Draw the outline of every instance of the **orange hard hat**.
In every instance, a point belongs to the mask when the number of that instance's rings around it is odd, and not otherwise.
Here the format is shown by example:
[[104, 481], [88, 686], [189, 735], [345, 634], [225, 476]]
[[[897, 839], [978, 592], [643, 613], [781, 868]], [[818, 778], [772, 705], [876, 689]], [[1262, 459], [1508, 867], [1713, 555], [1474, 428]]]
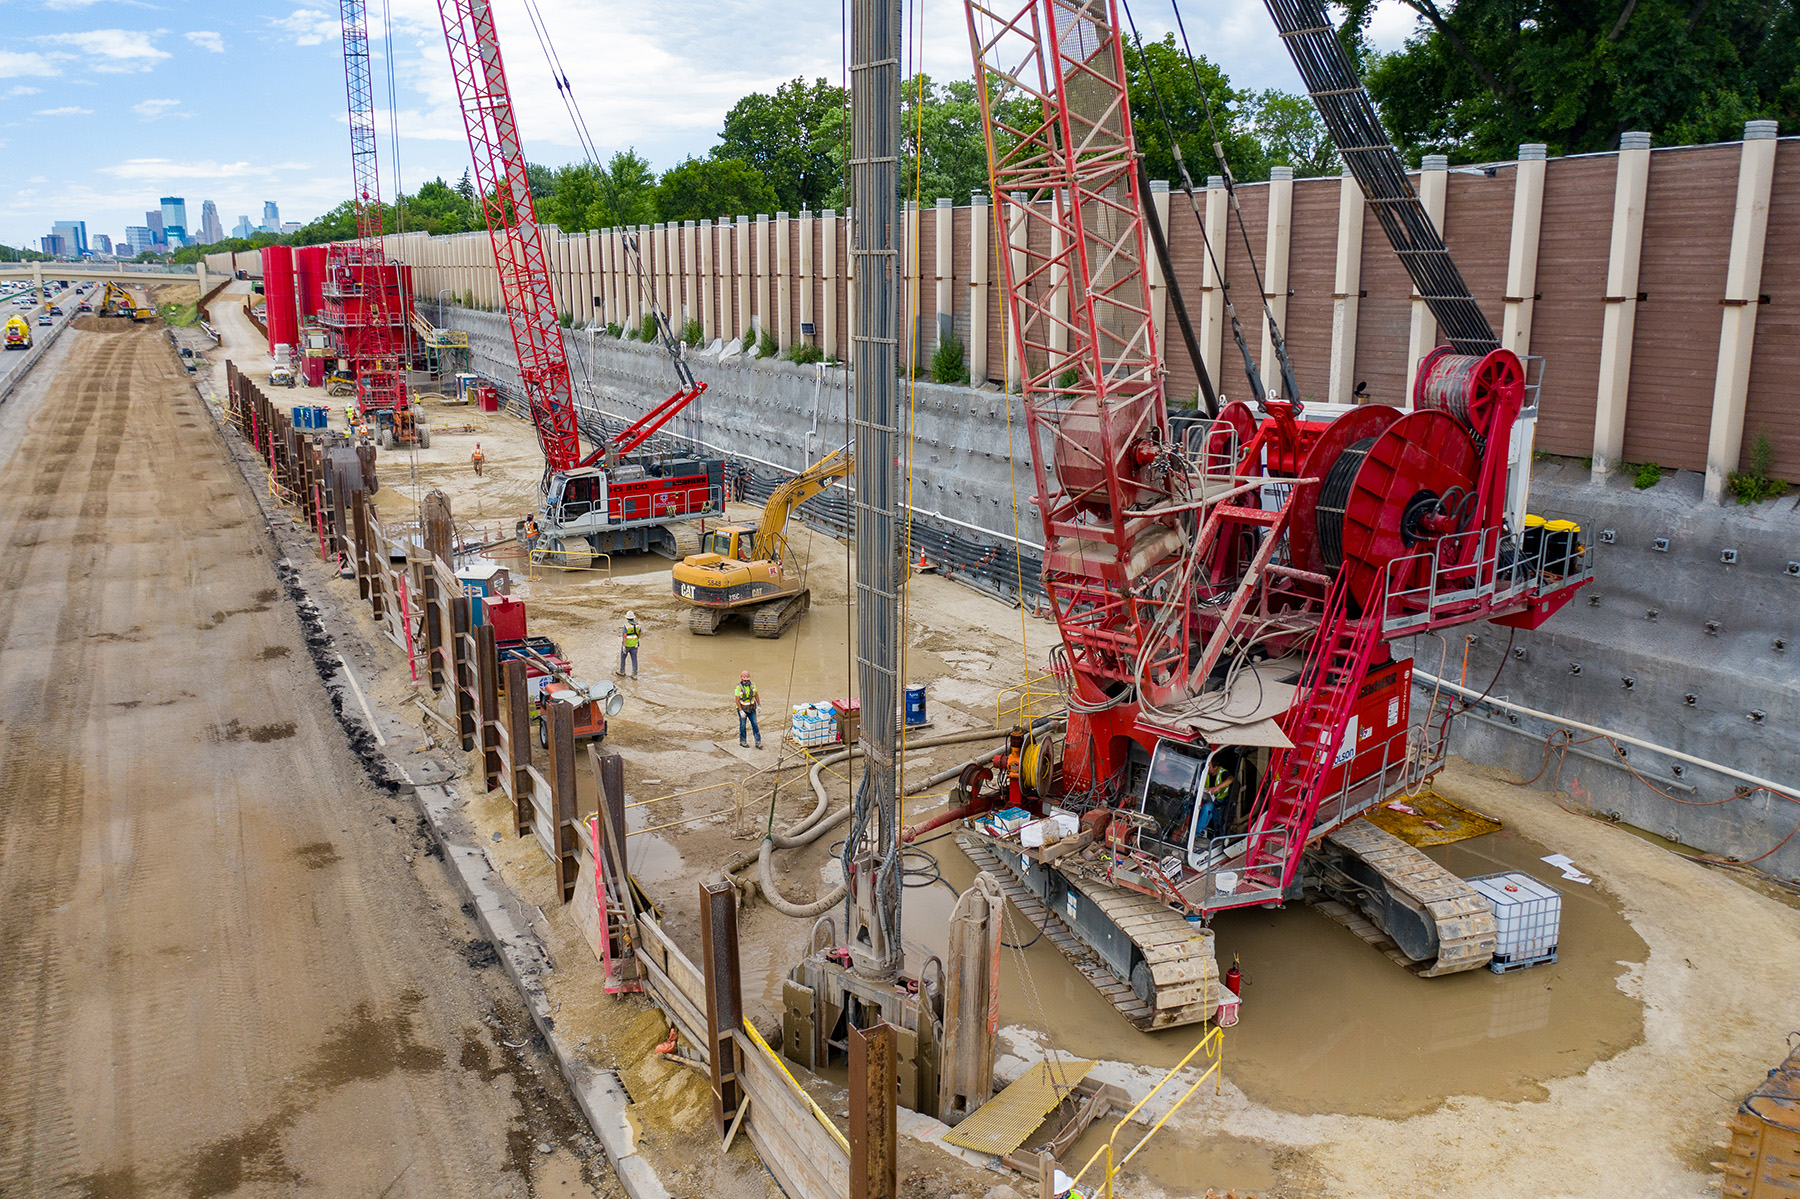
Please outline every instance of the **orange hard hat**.
[[747, 682], [751, 681], [751, 674], [747, 671], [743, 671], [740, 676], [740, 682]]

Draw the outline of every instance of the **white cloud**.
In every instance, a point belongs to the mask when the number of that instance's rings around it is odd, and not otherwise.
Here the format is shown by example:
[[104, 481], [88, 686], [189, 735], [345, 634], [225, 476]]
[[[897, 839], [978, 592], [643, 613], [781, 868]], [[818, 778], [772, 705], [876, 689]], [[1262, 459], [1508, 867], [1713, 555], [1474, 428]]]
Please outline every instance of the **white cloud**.
[[215, 31], [196, 30], [187, 32], [184, 36], [187, 40], [205, 50], [215, 53], [225, 53], [225, 48], [221, 34]]
[[24, 76], [53, 76], [59, 73], [59, 69], [48, 56], [33, 52], [20, 52], [0, 50], [0, 78]]
[[210, 160], [180, 161], [164, 158], [134, 158], [115, 165], [98, 168], [100, 173], [140, 181], [216, 180], [272, 177], [283, 171], [306, 169], [307, 164], [290, 162], [271, 164], [255, 164], [245, 161], [222, 163]]
[[41, 110], [38, 110], [36, 115], [43, 116], [74, 115], [91, 115], [93, 110], [71, 105]]
[[147, 99], [133, 106], [133, 111], [146, 118], [152, 119], [165, 115], [187, 115], [185, 114], [170, 114], [169, 110], [179, 106], [181, 101], [174, 99]]
[[9, 96], [21, 96], [37, 94], [41, 92], [40, 88], [34, 86], [22, 85], [11, 88], [6, 94]]
[[115, 29], [103, 29], [74, 33], [47, 35], [39, 40], [73, 47], [89, 56], [88, 67], [100, 73], [125, 73], [151, 70], [157, 62], [171, 57], [169, 53], [156, 47], [152, 41], [163, 31], [150, 32]]
[[271, 24], [276, 28], [290, 35], [297, 46], [321, 45], [327, 38], [336, 39], [341, 36], [341, 25], [339, 17], [317, 9], [300, 8], [286, 17], [271, 19]]

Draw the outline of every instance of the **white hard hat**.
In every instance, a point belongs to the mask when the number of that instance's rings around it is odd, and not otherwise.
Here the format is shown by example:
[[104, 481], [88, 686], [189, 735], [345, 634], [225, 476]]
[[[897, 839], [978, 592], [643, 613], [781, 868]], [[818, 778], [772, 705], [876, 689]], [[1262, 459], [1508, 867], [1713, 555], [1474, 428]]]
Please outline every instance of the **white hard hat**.
[[636, 619], [635, 611], [629, 610], [625, 615], [626, 619], [632, 620]]

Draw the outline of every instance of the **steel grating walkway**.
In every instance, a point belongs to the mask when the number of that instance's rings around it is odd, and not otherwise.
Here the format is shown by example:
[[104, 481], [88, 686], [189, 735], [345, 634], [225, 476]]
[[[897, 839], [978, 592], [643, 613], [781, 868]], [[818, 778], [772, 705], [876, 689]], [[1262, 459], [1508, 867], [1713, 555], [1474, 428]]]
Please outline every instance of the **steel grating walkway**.
[[1060, 1059], [1055, 1062], [1040, 1062], [942, 1137], [945, 1142], [967, 1149], [1002, 1156], [1011, 1153], [1024, 1143], [1062, 1099], [1066, 1098], [1096, 1065], [1089, 1060]]

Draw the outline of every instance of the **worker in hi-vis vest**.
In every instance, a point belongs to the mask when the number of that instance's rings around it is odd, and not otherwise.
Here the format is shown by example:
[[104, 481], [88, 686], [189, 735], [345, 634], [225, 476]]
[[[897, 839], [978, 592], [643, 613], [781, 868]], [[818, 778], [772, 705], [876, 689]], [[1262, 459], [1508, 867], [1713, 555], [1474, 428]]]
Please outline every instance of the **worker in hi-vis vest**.
[[478, 441], [471, 455], [471, 460], [474, 473], [477, 477], [482, 476], [485, 456]]
[[735, 693], [736, 706], [739, 720], [740, 747], [746, 745], [745, 733], [747, 720], [749, 731], [754, 734], [756, 748], [762, 748], [762, 742], [756, 714], [759, 698], [757, 690], [748, 671], [743, 671]]
[[641, 635], [641, 631], [634, 611], [627, 611], [622, 632], [619, 668], [616, 673], [623, 676], [628, 656], [631, 664], [631, 676], [635, 679], [638, 675], [638, 649]]

